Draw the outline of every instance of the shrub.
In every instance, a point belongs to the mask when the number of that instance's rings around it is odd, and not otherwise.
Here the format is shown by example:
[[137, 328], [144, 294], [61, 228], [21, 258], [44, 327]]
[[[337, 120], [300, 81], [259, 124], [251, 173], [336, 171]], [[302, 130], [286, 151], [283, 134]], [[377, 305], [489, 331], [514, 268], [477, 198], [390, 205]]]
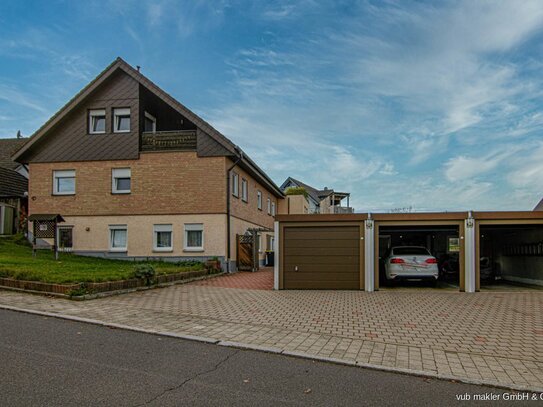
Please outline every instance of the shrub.
[[308, 194], [305, 188], [303, 187], [290, 187], [286, 189], [285, 194], [288, 195], [302, 195], [307, 198], [308, 196]]
[[133, 277], [140, 279], [144, 279], [146, 281], [146, 285], [150, 286], [151, 285], [156, 274], [154, 267], [148, 264], [139, 264], [134, 267]]
[[17, 233], [13, 238], [13, 242], [18, 245], [24, 246], [31, 247], [31, 243], [28, 240], [22, 233]]

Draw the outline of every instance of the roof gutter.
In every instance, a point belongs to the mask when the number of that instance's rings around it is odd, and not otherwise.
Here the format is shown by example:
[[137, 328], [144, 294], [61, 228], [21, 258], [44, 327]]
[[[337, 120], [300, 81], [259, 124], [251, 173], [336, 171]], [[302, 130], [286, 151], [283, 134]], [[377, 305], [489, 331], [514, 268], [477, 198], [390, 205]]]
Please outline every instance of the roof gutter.
[[230, 272], [230, 264], [231, 242], [231, 218], [230, 214], [231, 208], [231, 192], [230, 188], [231, 184], [231, 176], [230, 176], [232, 169], [236, 167], [243, 158], [244, 157], [243, 152], [238, 146], [235, 146], [235, 151], [239, 154], [234, 162], [228, 169], [226, 172], [226, 204], [227, 226], [227, 250], [225, 258], [226, 258], [226, 269], [229, 274]]

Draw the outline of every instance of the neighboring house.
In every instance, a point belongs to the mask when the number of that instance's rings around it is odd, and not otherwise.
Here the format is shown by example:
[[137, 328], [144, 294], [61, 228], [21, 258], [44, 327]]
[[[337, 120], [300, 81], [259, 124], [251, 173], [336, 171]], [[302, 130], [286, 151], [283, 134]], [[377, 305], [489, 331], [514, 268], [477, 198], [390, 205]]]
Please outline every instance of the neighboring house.
[[287, 192], [288, 188], [303, 188], [306, 193], [303, 200], [302, 195], [289, 196], [287, 193], [288, 201], [282, 204], [282, 213], [297, 214], [305, 213], [312, 214], [336, 214], [353, 213], [354, 209], [349, 206], [350, 193], [340, 192], [327, 188], [319, 190], [289, 176], [280, 187], [283, 192]]
[[533, 210], [536, 211], [543, 211], [543, 198], [536, 206]]
[[29, 139], [19, 138], [11, 138], [9, 139], [0, 139], [0, 235], [9, 234], [13, 234], [17, 232], [25, 216], [27, 204], [28, 180], [28, 173], [26, 167], [13, 161], [11, 158], [12, 153], [23, 145]]
[[130, 65], [118, 58], [43, 125], [14, 156], [18, 162], [28, 164], [30, 176], [29, 214], [59, 214], [66, 220], [59, 228], [60, 247], [79, 254], [121, 258], [163, 258], [171, 260], [219, 258], [227, 269], [234, 270], [236, 257], [236, 235], [259, 229], [263, 242], [271, 241], [276, 204], [283, 198], [283, 193], [266, 174], [238, 147], [206, 122], [162, 90]]

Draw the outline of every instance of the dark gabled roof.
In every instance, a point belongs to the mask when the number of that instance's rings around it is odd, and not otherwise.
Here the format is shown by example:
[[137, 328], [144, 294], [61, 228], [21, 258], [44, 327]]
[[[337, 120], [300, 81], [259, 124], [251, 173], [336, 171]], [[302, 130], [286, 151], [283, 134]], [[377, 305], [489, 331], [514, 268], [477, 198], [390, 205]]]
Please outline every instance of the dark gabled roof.
[[241, 149], [209, 124], [155, 84], [150, 80], [119, 57], [78, 93], [65, 105], [42, 126], [34, 133], [27, 143], [22, 146], [13, 154], [13, 159], [17, 160], [50, 130], [54, 126], [118, 69], [122, 70], [142, 85], [176, 110], [182, 115], [197, 126], [201, 131], [213, 139], [225, 149], [225, 154], [234, 157], [242, 157], [241, 162], [248, 171], [271, 190], [277, 197], [283, 197], [283, 192], [264, 171], [257, 166], [249, 157], [242, 153]]
[[[291, 182], [299, 186], [304, 188], [308, 194], [314, 201], [318, 203], [324, 198], [336, 192], [332, 189], [327, 189], [319, 190], [311, 186], [291, 177], [288, 177], [281, 186], [281, 190], [285, 190], [287, 185]], [[346, 194], [345, 192], [341, 194]]]
[[543, 211], [543, 199], [541, 199], [541, 200], [536, 206], [533, 210], [534, 211]]
[[11, 158], [12, 154], [22, 146], [29, 138], [0, 138], [0, 167], [9, 169], [13, 169], [17, 168], [20, 164], [16, 162]]
[[0, 167], [0, 197], [9, 198], [22, 198], [28, 190], [28, 179], [14, 170]]

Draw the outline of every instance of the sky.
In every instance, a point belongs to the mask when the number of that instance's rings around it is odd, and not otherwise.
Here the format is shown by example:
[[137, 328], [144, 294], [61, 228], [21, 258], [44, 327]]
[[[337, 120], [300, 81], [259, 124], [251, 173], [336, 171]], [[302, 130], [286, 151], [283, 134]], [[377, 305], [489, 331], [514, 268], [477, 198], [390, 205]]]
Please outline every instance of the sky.
[[543, 5], [540, 0], [506, 1], [260, 1], [128, 1], [39, 1], [5, 0], [0, 3], [0, 137], [14, 137], [18, 130], [28, 137], [119, 55], [133, 66], [141, 65], [141, 72], [236, 143], [264, 169], [279, 186], [289, 175], [317, 188], [327, 187], [351, 193], [351, 205], [359, 212], [384, 212], [410, 208], [414, 211], [495, 210], [531, 210], [543, 195]]

